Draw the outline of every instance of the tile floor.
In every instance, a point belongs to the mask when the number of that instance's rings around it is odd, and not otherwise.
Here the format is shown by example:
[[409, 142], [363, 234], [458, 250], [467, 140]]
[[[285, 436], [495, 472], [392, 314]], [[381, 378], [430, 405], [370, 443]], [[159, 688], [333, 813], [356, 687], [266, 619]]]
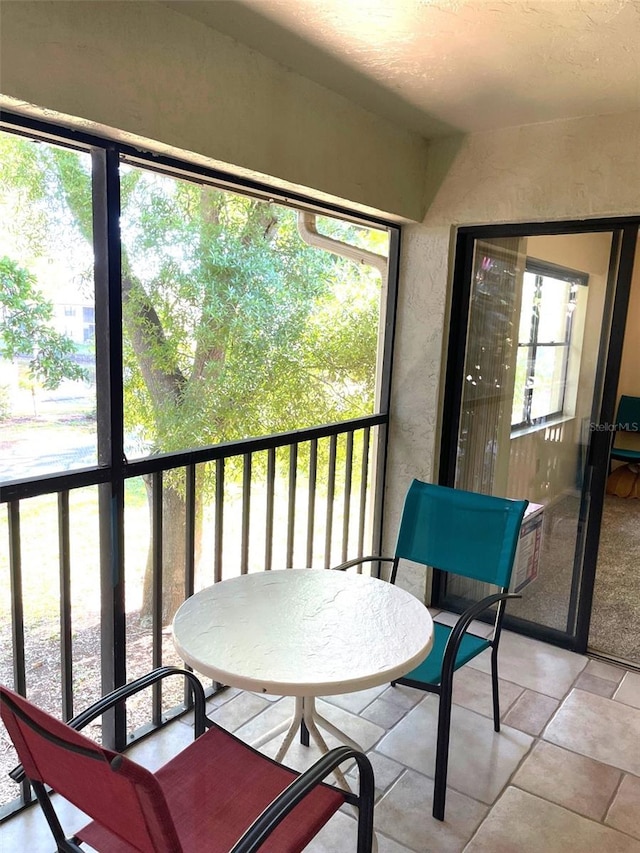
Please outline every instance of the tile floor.
[[[379, 853], [426, 853], [430, 851], [477, 853], [601, 853], [640, 853], [640, 674], [504, 632], [500, 655], [502, 731], [495, 735], [491, 721], [489, 659], [483, 655], [456, 674], [446, 818], [442, 824], [431, 818], [431, 806], [437, 698], [411, 688], [386, 686], [350, 695], [328, 697], [320, 703], [322, 714], [352, 735], [367, 751], [374, 765], [377, 786], [376, 825]], [[252, 695], [228, 688], [210, 702], [210, 716], [248, 741], [290, 714], [291, 700]], [[52, 851], [53, 847], [38, 810], [32, 809], [0, 826], [0, 850]], [[132, 750], [138, 761], [157, 767], [190, 740], [190, 725], [180, 720]], [[339, 812], [307, 849], [311, 853], [343, 853], [355, 849], [355, 821], [349, 813]], [[296, 744], [286, 758], [292, 766], [302, 770], [318, 757], [315, 751]], [[67, 828], [84, 818], [66, 804]], [[278, 744], [272, 741], [263, 750], [274, 755]], [[437, 619], [449, 621], [449, 614], [438, 614]]]

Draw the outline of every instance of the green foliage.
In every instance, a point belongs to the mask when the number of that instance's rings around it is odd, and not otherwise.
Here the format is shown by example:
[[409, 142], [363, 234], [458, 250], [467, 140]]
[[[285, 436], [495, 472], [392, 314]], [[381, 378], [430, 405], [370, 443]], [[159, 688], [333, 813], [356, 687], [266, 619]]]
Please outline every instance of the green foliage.
[[30, 357], [29, 368], [31, 377], [48, 389], [56, 389], [64, 379], [79, 380], [87, 378], [86, 371], [74, 362], [75, 348], [73, 342], [67, 337], [55, 331], [49, 324], [53, 314], [53, 307], [36, 288], [36, 278], [7, 257], [0, 257], [0, 355], [9, 360], [21, 355]]
[[[145, 349], [155, 368], [172, 381], [175, 393], [154, 394], [152, 383], [136, 379], [135, 339], [131, 333], [127, 344], [127, 412], [135, 417], [147, 440], [164, 451], [292, 429], [372, 412], [380, 284], [371, 271], [304, 244], [297, 233], [295, 210], [214, 189], [139, 171], [139, 179], [123, 214], [123, 241], [126, 248], [126, 274], [132, 287], [125, 304], [125, 324], [145, 340]], [[162, 334], [156, 334], [144, 305], [153, 305]]]
[[9, 418], [11, 414], [11, 409], [10, 388], [4, 385], [0, 385], [0, 422]]
[[[373, 412], [380, 289], [379, 277], [372, 269], [305, 244], [298, 234], [296, 210], [122, 163], [120, 170], [125, 445], [138, 455], [179, 450], [353, 418]], [[0, 165], [0, 199], [12, 212], [12, 237], [21, 258], [46, 256], [70, 277], [88, 280], [86, 272], [93, 239], [90, 163], [88, 154], [0, 134], [0, 150], [9, 166]], [[35, 288], [34, 278], [15, 265], [6, 274], [30, 310], [8, 314], [6, 352], [23, 352], [38, 339], [34, 371], [48, 383], [58, 382], [71, 367], [69, 342], [50, 328], [52, 307]], [[180, 575], [184, 553], [184, 512], [177, 511], [185, 480], [181, 471], [164, 477], [165, 524], [163, 529], [165, 614], [170, 619], [181, 594]], [[387, 235], [325, 217], [320, 230], [331, 237], [384, 254]], [[214, 465], [200, 466], [196, 511], [202, 519], [202, 502], [213, 481]], [[230, 461], [224, 472], [228, 486], [242, 466], [242, 457]], [[145, 608], [150, 607], [152, 561], [145, 578]], [[318, 458], [326, 456], [328, 442], [319, 442]]]
[[[169, 451], [355, 417], [373, 411], [380, 281], [371, 269], [306, 245], [298, 235], [295, 210], [123, 164], [120, 171], [123, 290], [125, 421], [126, 434], [141, 441], [141, 451]], [[12, 166], [0, 171], [0, 186], [20, 209], [22, 224], [31, 216], [33, 222], [62, 222], [71, 241], [80, 236], [87, 246], [92, 242], [92, 203], [87, 156], [71, 150], [0, 135], [0, 143]], [[323, 216], [320, 230], [336, 239], [384, 253], [387, 235]], [[55, 376], [52, 342], [40, 361]], [[43, 246], [53, 233], [49, 225], [48, 235], [35, 229]]]

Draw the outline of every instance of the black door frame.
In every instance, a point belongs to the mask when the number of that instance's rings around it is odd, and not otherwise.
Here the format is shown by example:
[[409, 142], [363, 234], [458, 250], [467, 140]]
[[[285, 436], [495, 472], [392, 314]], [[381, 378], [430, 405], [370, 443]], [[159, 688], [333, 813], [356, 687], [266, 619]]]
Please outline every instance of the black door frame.
[[[457, 231], [451, 299], [450, 324], [443, 405], [439, 473], [439, 484], [453, 486], [455, 481], [457, 442], [462, 396], [473, 260], [473, 246], [478, 239], [607, 232], [613, 232], [610, 267], [607, 289], [613, 296], [605, 307], [604, 326], [609, 325], [610, 334], [601, 338], [596, 380], [602, 378], [602, 393], [599, 405], [594, 404], [593, 423], [608, 424], [613, 423], [632, 275], [640, 224], [640, 216], [544, 223], [524, 223], [497, 225], [461, 226]], [[612, 433], [608, 430], [593, 430], [590, 435], [587, 457], [587, 472], [590, 501], [581, 505], [579, 524], [585, 525], [582, 552], [579, 556], [581, 572], [574, 567], [572, 597], [575, 602], [575, 632], [563, 631], [513, 616], [505, 616], [505, 628], [582, 653], [587, 649], [609, 454]], [[433, 574], [431, 600], [435, 607], [443, 603], [445, 595], [445, 577], [436, 570]]]

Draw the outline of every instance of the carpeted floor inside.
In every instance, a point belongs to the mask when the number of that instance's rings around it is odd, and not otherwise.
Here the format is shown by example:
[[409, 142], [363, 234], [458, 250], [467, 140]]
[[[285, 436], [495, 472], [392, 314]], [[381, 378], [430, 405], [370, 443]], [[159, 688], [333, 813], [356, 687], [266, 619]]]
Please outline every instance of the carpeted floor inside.
[[[605, 499], [589, 641], [589, 650], [640, 666], [640, 500], [607, 495]], [[566, 495], [545, 509], [542, 544], [538, 578], [522, 591], [523, 599], [509, 602], [507, 613], [566, 632], [576, 543], [579, 500], [578, 495]]]
[[590, 648], [599, 653], [612, 656], [640, 666], [640, 500], [606, 495], [601, 532], [589, 643]]

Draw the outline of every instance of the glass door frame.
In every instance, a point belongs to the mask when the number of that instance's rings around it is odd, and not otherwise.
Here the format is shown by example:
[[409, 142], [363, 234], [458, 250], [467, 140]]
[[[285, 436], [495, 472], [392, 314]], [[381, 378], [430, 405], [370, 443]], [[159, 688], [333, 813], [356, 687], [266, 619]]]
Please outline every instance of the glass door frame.
[[[461, 411], [475, 243], [480, 239], [607, 232], [613, 233], [603, 327], [609, 329], [609, 335], [601, 336], [596, 373], [596, 388], [601, 382], [602, 392], [600, 402], [594, 402], [592, 422], [613, 423], [635, 253], [640, 225], [640, 216], [556, 222], [469, 226], [462, 226], [457, 229], [450, 307], [449, 335], [441, 423], [441, 435], [438, 483], [452, 487], [455, 482], [459, 425]], [[590, 434], [580, 512], [583, 548], [574, 566], [567, 625], [575, 623], [575, 634], [505, 614], [504, 626], [511, 630], [582, 653], [587, 649], [609, 454], [612, 432], [593, 430]], [[435, 606], [443, 606], [445, 599], [445, 575], [434, 569], [430, 601]], [[591, 494], [589, 502], [584, 500], [587, 491]]]

